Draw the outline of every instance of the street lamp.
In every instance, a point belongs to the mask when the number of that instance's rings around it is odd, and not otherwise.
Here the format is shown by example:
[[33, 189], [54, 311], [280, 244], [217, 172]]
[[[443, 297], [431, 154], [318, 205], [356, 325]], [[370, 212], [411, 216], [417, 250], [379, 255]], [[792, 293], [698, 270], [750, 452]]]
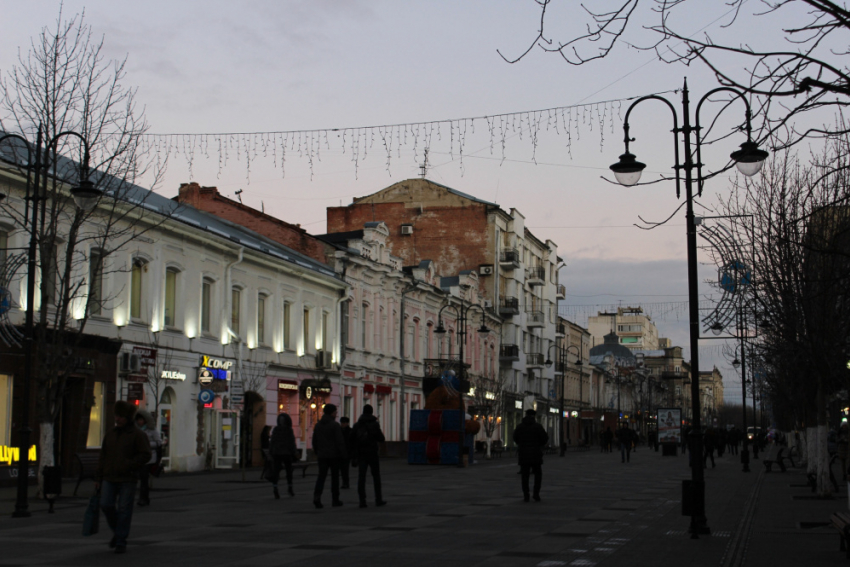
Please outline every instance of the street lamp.
[[[582, 424], [581, 411], [583, 403], [583, 382], [581, 353], [577, 345], [570, 345], [565, 348], [558, 348], [558, 359], [563, 373], [560, 386], [561, 391], [560, 402], [560, 430], [561, 434], [560, 445], [560, 457], [565, 456], [566, 448], [566, 444], [564, 440], [564, 426], [563, 422], [565, 407], [564, 408], [565, 373], [567, 361], [567, 354], [572, 349], [576, 349], [577, 360], [574, 364], [578, 367], [579, 377], [579, 433], [581, 436], [581, 428]], [[543, 363], [547, 368], [552, 366], [553, 362], [548, 356], [547, 351], [547, 360]], [[557, 343], [549, 346], [550, 353], [552, 348], [557, 347]]]
[[[39, 125], [35, 147], [35, 160], [33, 160], [29, 140], [17, 134], [7, 134], [0, 137], [0, 144], [9, 139], [16, 139], [22, 141], [27, 152], [27, 165], [26, 198], [31, 209], [30, 214], [28, 257], [27, 268], [27, 305], [25, 315], [24, 350], [24, 370], [21, 415], [21, 425], [19, 429], [19, 452], [16, 502], [13, 517], [29, 517], [28, 504], [28, 455], [32, 431], [30, 427], [30, 384], [32, 376], [32, 362], [34, 331], [34, 304], [37, 248], [38, 236], [38, 202], [45, 198], [40, 195], [40, 187], [42, 183], [42, 169], [46, 170], [51, 167], [51, 163], [43, 163], [42, 145], [43, 139], [41, 126]], [[77, 208], [89, 212], [96, 204], [102, 193], [88, 180], [89, 168], [89, 145], [80, 134], [66, 130], [53, 137], [46, 145], [46, 150], [56, 152], [56, 145], [61, 137], [71, 135], [79, 138], [84, 148], [84, 157], [80, 172], [80, 184], [70, 189]], [[43, 178], [46, 187], [48, 171], [44, 171]], [[55, 163], [52, 170], [56, 171]]]
[[619, 367], [615, 365], [613, 366], [614, 374], [609, 367], [605, 367], [608, 374], [606, 378], [606, 384], [612, 384], [612, 379], [616, 378], [617, 390], [617, 423], [615, 428], [619, 429], [621, 421], [620, 388], [621, 381], [625, 377], [621, 376]]
[[[646, 164], [637, 161], [635, 156], [629, 152], [629, 143], [635, 140], [629, 137], [629, 117], [635, 106], [644, 101], [654, 99], [666, 103], [673, 115], [673, 126], [675, 161], [675, 174], [677, 198], [680, 194], [681, 170], [685, 171], [687, 251], [688, 272], [690, 341], [692, 381], [691, 385], [693, 424], [691, 435], [691, 450], [693, 455], [702, 455], [703, 442], [700, 419], [699, 398], [699, 319], [696, 228], [693, 206], [693, 170], [696, 169], [697, 182], [701, 192], [702, 183], [700, 108], [703, 103], [713, 94], [726, 91], [734, 94], [744, 102], [746, 107], [745, 124], [747, 139], [740, 149], [730, 155], [742, 174], [749, 176], [755, 175], [768, 155], [751, 140], [751, 110], [748, 102], [741, 92], [728, 87], [715, 88], [704, 95], [697, 104], [695, 115], [695, 128], [690, 123], [689, 91], [685, 80], [682, 95], [683, 126], [679, 128], [677, 110], [666, 98], [656, 95], [649, 95], [640, 98], [630, 105], [625, 115], [624, 128], [625, 153], [620, 156], [620, 161], [610, 167], [619, 183], [625, 185], [636, 185]], [[698, 459], [692, 461], [691, 498], [691, 522], [689, 531], [694, 539], [701, 533], [710, 533], [705, 514], [705, 485], [703, 469]], [[681, 132], [684, 145], [685, 162], [681, 164], [679, 153], [679, 136]], [[696, 162], [691, 149], [692, 134], [695, 142]]]
[[460, 362], [458, 376], [458, 385], [459, 409], [460, 415], [458, 449], [458, 467], [463, 467], [463, 449], [465, 442], [465, 416], [463, 396], [463, 385], [466, 381], [466, 364], [464, 358], [464, 347], [466, 340], [468, 316], [470, 311], [477, 308], [481, 313], [481, 325], [477, 332], [483, 336], [489, 334], [490, 330], [485, 323], [486, 312], [480, 305], [474, 304], [456, 306], [448, 302], [440, 310], [438, 314], [438, 326], [433, 332], [444, 335], [447, 331], [443, 325], [442, 316], [443, 311], [449, 308], [455, 312], [457, 319], [458, 330], [456, 334], [460, 343], [459, 348], [459, 356]]

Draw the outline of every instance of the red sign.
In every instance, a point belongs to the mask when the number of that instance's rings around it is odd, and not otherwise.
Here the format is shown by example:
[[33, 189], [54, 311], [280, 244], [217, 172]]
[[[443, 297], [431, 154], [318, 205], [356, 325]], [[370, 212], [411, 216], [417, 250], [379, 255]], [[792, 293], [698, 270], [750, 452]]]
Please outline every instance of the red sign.
[[374, 385], [370, 384], [364, 384], [363, 390], [367, 393], [370, 393], [375, 391], [375, 389]]
[[389, 394], [393, 391], [392, 390], [391, 386], [379, 385], [378, 384], [375, 391], [379, 394]]
[[141, 369], [145, 371], [152, 367], [155, 367], [156, 364], [157, 350], [155, 349], [144, 347], [134, 346], [132, 353], [140, 356], [140, 361]]

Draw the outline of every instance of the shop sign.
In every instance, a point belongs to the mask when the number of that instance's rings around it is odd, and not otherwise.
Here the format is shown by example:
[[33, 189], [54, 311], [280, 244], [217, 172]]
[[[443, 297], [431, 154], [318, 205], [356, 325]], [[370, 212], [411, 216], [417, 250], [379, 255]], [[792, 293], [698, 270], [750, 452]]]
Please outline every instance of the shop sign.
[[517, 409], [522, 410], [523, 406], [522, 401], [515, 400], [514, 405], [516, 410]]
[[325, 379], [317, 380], [319, 379], [311, 379], [309, 380], [305, 380], [301, 382], [300, 389], [305, 399], [310, 399], [317, 395], [323, 395], [330, 394], [331, 390], [331, 385], [329, 380]]
[[305, 398], [309, 400], [310, 399], [312, 398], [312, 388], [313, 387], [307, 386], [305, 390]]
[[163, 370], [161, 374], [161, 379], [174, 380], [185, 381], [187, 375], [179, 371], [167, 370]]
[[215, 398], [215, 394], [212, 390], [206, 389], [201, 389], [198, 395], [198, 400], [202, 403], [207, 404], [212, 402]]
[[212, 369], [228, 370], [233, 366], [233, 362], [228, 360], [215, 358], [204, 355], [201, 355], [201, 361], [200, 366]]
[[[0, 464], [10, 465], [14, 462], [19, 462], [20, 450], [18, 447], [12, 447], [4, 445], [0, 445]], [[32, 462], [37, 461], [37, 452], [36, 445], [33, 445], [29, 448], [27, 461]]]
[[146, 347], [134, 346], [132, 352], [134, 354], [138, 355], [140, 359], [140, 366], [142, 371], [147, 371], [151, 367], [155, 367], [157, 355], [157, 351], [158, 350]]
[[297, 382], [293, 381], [278, 379], [278, 390], [291, 390], [298, 391], [298, 386]]
[[365, 384], [363, 388], [365, 393], [370, 393], [374, 392], [375, 388], [374, 385], [370, 384]]
[[376, 388], [376, 393], [379, 394], [389, 394], [393, 391], [392, 390], [391, 386], [381, 385], [377, 385]]
[[549, 410], [550, 413], [557, 414], [559, 413], [559, 409], [554, 407], [550, 407]]

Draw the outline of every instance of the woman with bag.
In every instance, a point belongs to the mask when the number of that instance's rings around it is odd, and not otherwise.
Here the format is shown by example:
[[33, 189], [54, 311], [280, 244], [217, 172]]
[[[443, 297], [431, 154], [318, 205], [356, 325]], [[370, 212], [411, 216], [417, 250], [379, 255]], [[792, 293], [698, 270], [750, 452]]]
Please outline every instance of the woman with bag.
[[269, 479], [273, 485], [273, 491], [275, 499], [279, 499], [278, 482], [281, 470], [285, 468], [289, 495], [294, 496], [292, 485], [292, 463], [297, 451], [291, 417], [285, 413], [281, 413], [277, 418], [277, 425], [272, 431], [269, 443], [269, 450], [272, 460], [272, 471]]
[[149, 492], [150, 490], [150, 484], [149, 480], [151, 469], [158, 465], [161, 455], [161, 451], [162, 441], [159, 433], [156, 429], [152, 415], [147, 410], [139, 410], [136, 414], [135, 420], [137, 425], [146, 435], [149, 441], [152, 455], [147, 465], [141, 468], [139, 473], [140, 483], [140, 497], [137, 504], [140, 506], [146, 506], [150, 504]]

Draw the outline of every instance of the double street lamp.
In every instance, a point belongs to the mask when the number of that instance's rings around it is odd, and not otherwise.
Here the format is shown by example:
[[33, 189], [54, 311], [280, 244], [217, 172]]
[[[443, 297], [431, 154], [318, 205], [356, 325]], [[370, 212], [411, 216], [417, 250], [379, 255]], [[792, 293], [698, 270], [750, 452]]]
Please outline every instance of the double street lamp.
[[491, 332], [485, 323], [486, 311], [479, 304], [467, 304], [462, 303], [458, 306], [448, 303], [440, 309], [438, 316], [438, 325], [434, 332], [440, 334], [445, 334], [448, 330], [443, 326], [442, 315], [444, 310], [449, 309], [455, 312], [457, 327], [456, 333], [459, 343], [459, 365], [458, 374], [459, 422], [458, 457], [458, 467], [463, 467], [463, 450], [465, 442], [465, 412], [463, 396], [465, 392], [466, 376], [466, 365], [464, 355], [464, 347], [466, 342], [467, 326], [470, 312], [476, 309], [481, 312], [481, 325], [477, 331], [481, 336], [485, 336]]
[[556, 344], [551, 344], [547, 353], [547, 358], [544, 364], [548, 369], [554, 364], [550, 357], [551, 350], [556, 347], [558, 354], [558, 366], [556, 366], [556, 374], [560, 367], [562, 374], [560, 382], [560, 409], [559, 413], [560, 449], [560, 456], [563, 457], [566, 451], [566, 447], [564, 425], [565, 402], [564, 398], [565, 382], [565, 373], [567, 361], [567, 354], [571, 349], [575, 348], [577, 357], [576, 366], [578, 367], [580, 384], [579, 393], [579, 430], [581, 430], [582, 383], [583, 379], [581, 373], [583, 363], [581, 359], [581, 354], [577, 345], [570, 345], [566, 348], [560, 347]]
[[[614, 379], [617, 385], [617, 420], [616, 429], [619, 429], [621, 424], [621, 396], [620, 392], [621, 388], [621, 382], [627, 377], [621, 375], [619, 365], [618, 367], [615, 362], [613, 365], [613, 373], [610, 367], [606, 366], [606, 371], [607, 375], [605, 380], [606, 384], [611, 384]], [[606, 355], [605, 358], [612, 359], [614, 358], [610, 355]]]
[[[676, 193], [680, 196], [681, 170], [685, 171], [687, 249], [690, 343], [692, 380], [691, 387], [693, 426], [691, 433], [691, 454], [701, 456], [703, 448], [703, 435], [700, 420], [699, 357], [699, 320], [696, 227], [693, 205], [693, 174], [696, 169], [696, 178], [701, 195], [702, 181], [700, 107], [710, 96], [720, 92], [730, 92], [743, 101], [746, 107], [745, 119], [746, 141], [730, 156], [742, 174], [752, 176], [759, 172], [769, 153], [758, 148], [751, 136], [751, 114], [750, 105], [742, 92], [729, 87], [721, 87], [710, 90], [698, 102], [695, 114], [695, 126], [691, 126], [689, 93], [685, 79], [682, 95], [683, 127], [679, 128], [677, 110], [666, 98], [656, 95], [644, 96], [632, 103], [626, 113], [624, 121], [625, 153], [620, 156], [620, 161], [610, 166], [619, 184], [630, 186], [637, 184], [646, 165], [637, 161], [635, 156], [629, 152], [629, 144], [635, 140], [629, 137], [629, 117], [634, 107], [646, 100], [658, 100], [667, 105], [673, 114]], [[705, 484], [701, 458], [692, 461], [691, 495], [683, 494], [684, 498], [689, 499], [691, 522], [689, 530], [694, 539], [701, 533], [710, 533], [705, 514]], [[684, 146], [684, 163], [680, 162], [679, 147], [679, 137], [681, 133]], [[693, 135], [695, 146], [695, 155], [691, 148]]]
[[[56, 163], [49, 163], [50, 151], [55, 157], [59, 139], [65, 136], [73, 136], [79, 138], [84, 150], [83, 162], [80, 169], [79, 184], [71, 188], [70, 192], [78, 209], [85, 212], [94, 209], [102, 193], [89, 179], [89, 147], [85, 138], [76, 132], [68, 131], [60, 132], [46, 143], [47, 160], [42, 154], [43, 133], [39, 126], [35, 148], [35, 160], [28, 139], [16, 134], [7, 134], [0, 136], [0, 144], [8, 140], [20, 140], [26, 150], [27, 158], [26, 200], [29, 214], [29, 239], [27, 266], [27, 302], [25, 318], [24, 345], [24, 369], [22, 399], [20, 421], [21, 425], [18, 431], [18, 443], [19, 449], [16, 502], [13, 517], [29, 517], [28, 504], [28, 488], [29, 474], [28, 454], [31, 441], [30, 414], [30, 384], [32, 377], [32, 360], [34, 348], [34, 301], [39, 218], [39, 202], [47, 198], [41, 194], [43, 184], [46, 190], [49, 169], [57, 170]], [[13, 151], [13, 165], [20, 166], [18, 162]], [[27, 220], [25, 212], [23, 225], [27, 226]], [[1, 200], [6, 195], [0, 195]]]

